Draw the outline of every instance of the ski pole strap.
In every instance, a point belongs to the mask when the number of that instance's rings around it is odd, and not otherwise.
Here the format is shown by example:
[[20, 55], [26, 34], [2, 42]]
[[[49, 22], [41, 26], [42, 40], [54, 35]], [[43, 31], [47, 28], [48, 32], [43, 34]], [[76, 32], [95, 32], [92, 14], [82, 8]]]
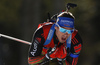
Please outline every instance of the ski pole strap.
[[78, 54], [72, 54], [71, 52], [70, 56], [74, 58], [76, 58], [80, 55]]
[[49, 44], [50, 43], [54, 33], [55, 29], [55, 24], [53, 24], [50, 30], [46, 40], [44, 44], [45, 45]]

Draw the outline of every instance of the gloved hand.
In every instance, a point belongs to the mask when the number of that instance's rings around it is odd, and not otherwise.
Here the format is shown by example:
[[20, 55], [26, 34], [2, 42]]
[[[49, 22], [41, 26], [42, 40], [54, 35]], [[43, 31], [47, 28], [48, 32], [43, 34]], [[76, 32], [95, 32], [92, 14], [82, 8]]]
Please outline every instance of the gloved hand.
[[59, 61], [63, 61], [66, 60], [67, 52], [65, 45], [64, 44], [60, 46], [58, 51], [56, 52], [58, 52], [57, 57], [58, 62]]
[[67, 51], [66, 52], [66, 47], [64, 45], [64, 44], [58, 47], [57, 45], [54, 46], [56, 47], [54, 47], [47, 52], [46, 57], [47, 58], [50, 60], [54, 59], [52, 58], [57, 58], [58, 61], [62, 61], [66, 59]]
[[50, 60], [54, 59], [52, 58], [57, 58], [56, 55], [56, 54], [58, 50], [57, 45], [53, 46], [55, 47], [49, 49], [46, 55], [46, 58]]

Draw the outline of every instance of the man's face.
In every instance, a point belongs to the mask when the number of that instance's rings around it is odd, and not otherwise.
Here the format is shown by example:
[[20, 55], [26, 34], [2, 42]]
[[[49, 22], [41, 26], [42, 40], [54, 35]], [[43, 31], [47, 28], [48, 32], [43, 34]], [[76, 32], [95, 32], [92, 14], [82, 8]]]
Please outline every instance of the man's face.
[[[59, 31], [59, 27], [55, 27], [56, 31], [56, 35], [58, 38], [59, 42], [63, 43], [66, 42], [66, 41], [71, 34], [68, 34], [68, 32], [64, 33], [63, 33]], [[72, 28], [65, 27], [61, 27], [68, 30], [71, 30]]]

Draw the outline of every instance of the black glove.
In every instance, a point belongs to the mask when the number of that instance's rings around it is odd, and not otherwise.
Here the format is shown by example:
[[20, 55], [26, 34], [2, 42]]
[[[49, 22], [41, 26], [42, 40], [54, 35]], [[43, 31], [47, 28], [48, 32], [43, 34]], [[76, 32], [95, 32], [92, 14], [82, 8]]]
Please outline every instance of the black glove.
[[49, 49], [46, 55], [46, 58], [50, 60], [53, 60], [51, 59], [56, 58], [55, 55], [57, 51], [58, 48], [56, 48], [57, 45], [54, 46], [54, 47]]

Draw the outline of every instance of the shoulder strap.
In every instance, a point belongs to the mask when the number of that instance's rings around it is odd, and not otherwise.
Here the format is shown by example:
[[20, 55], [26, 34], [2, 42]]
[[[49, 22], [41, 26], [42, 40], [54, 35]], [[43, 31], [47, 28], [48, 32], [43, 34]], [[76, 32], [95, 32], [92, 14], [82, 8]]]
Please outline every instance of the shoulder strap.
[[46, 45], [50, 43], [54, 33], [55, 29], [55, 24], [53, 24], [48, 34], [46, 41], [45, 41], [44, 45]]
[[71, 45], [72, 34], [71, 34], [66, 41], [67, 49], [68, 47], [70, 51]]

